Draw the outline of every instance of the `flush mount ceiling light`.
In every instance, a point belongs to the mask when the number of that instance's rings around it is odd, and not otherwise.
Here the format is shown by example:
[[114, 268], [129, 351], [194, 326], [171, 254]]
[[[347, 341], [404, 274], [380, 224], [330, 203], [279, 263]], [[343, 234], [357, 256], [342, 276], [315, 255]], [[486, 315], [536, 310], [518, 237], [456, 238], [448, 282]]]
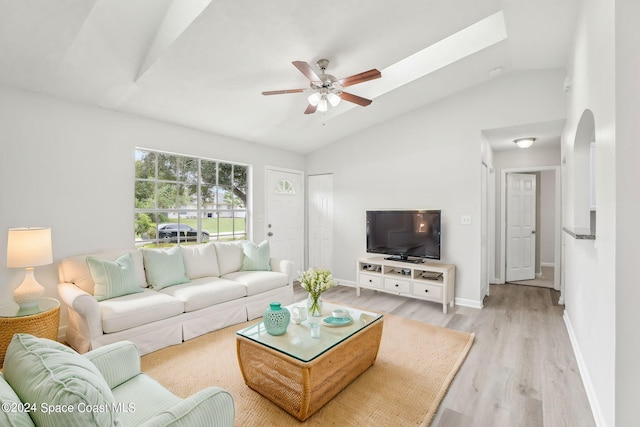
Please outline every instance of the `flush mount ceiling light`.
[[529, 147], [535, 142], [536, 138], [530, 137], [525, 137], [527, 138], [523, 138], [515, 139], [514, 142], [519, 148], [527, 148]]

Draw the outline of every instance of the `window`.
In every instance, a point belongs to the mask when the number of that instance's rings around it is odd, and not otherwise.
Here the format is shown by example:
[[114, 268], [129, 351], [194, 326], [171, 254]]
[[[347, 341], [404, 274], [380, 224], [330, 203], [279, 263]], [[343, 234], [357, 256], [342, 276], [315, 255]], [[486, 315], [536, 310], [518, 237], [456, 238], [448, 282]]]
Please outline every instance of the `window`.
[[206, 242], [212, 240], [234, 240], [247, 238], [247, 230], [246, 226], [248, 185], [247, 178], [249, 166], [199, 158], [140, 149], [136, 149], [135, 158], [135, 240], [137, 245], [146, 245], [155, 246]]

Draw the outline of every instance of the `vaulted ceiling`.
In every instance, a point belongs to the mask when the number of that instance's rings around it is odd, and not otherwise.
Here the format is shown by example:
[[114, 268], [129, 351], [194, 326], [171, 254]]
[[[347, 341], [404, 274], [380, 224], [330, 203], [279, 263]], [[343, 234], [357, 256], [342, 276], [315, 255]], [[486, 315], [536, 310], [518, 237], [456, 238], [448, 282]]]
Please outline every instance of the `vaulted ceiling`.
[[[248, 1], [244, 0], [4, 0], [0, 2], [0, 83], [65, 99], [187, 126], [205, 131], [304, 153], [512, 70], [564, 68], [576, 19], [578, 0], [422, 0], [382, 1], [331, 0], [320, 2], [297, 0]], [[306, 88], [310, 82], [290, 63], [296, 59], [313, 65], [322, 57], [330, 60], [328, 72], [340, 78], [374, 68], [380, 69], [383, 78], [349, 87], [349, 92], [373, 99], [371, 106], [363, 107], [344, 102], [324, 113], [303, 114], [307, 104], [307, 93], [261, 96], [263, 90]]]

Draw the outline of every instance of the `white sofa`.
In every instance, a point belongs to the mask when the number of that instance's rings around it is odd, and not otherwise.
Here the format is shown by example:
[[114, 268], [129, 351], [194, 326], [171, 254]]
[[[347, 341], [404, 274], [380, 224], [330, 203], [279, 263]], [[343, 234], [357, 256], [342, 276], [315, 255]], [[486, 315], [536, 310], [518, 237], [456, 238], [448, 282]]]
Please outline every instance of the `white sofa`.
[[[176, 246], [181, 253], [187, 282], [155, 289], [151, 279], [158, 269], [147, 257], [150, 250], [146, 249], [111, 251], [65, 258], [59, 265], [59, 296], [68, 308], [69, 320], [66, 332], [66, 342], [79, 352], [83, 353], [114, 342], [126, 340], [134, 342], [142, 355], [167, 346], [174, 345], [211, 331], [260, 317], [271, 302], [277, 301], [285, 305], [293, 302], [293, 262], [267, 258], [269, 271], [243, 271], [246, 249], [244, 241], [214, 242], [198, 245]], [[86, 258], [114, 261], [127, 254], [131, 254], [136, 277], [142, 291], [136, 288], [136, 292], [99, 301], [94, 295], [95, 282]]]

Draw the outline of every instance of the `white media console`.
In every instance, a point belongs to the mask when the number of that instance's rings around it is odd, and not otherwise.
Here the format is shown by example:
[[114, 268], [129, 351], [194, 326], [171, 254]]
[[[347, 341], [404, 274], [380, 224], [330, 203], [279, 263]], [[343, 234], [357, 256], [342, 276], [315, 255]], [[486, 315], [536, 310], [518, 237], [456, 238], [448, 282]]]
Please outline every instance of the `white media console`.
[[356, 292], [359, 297], [361, 288], [396, 294], [407, 297], [437, 302], [443, 304], [443, 311], [446, 315], [448, 305], [454, 308], [455, 265], [448, 264], [422, 263], [417, 264], [391, 260], [388, 260], [381, 256], [359, 258], [357, 262]]

